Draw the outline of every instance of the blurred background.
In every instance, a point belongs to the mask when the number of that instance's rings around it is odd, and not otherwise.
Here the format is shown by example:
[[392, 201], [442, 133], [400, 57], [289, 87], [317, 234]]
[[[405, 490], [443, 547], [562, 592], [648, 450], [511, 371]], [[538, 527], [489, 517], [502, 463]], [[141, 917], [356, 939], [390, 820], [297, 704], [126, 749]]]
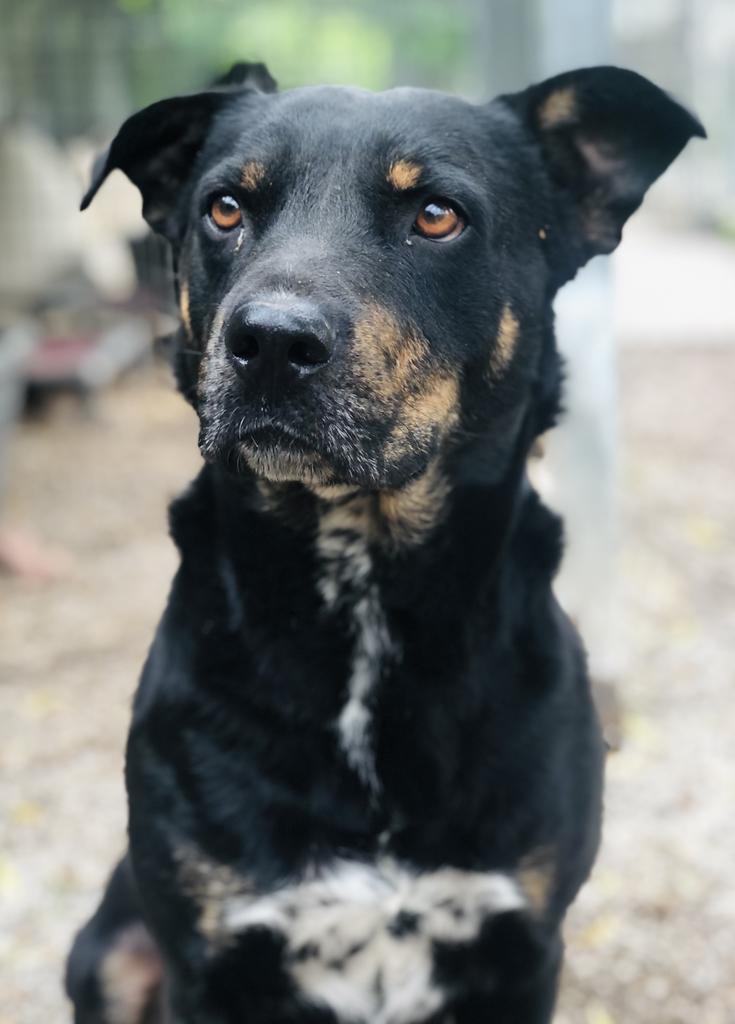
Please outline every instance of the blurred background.
[[729, 0], [283, 0], [0, 0], [0, 974], [0, 1024], [58, 1024], [69, 1019], [59, 979], [72, 932], [95, 907], [103, 880], [125, 841], [122, 754], [132, 692], [176, 563], [166, 532], [165, 505], [197, 471], [195, 416], [175, 393], [156, 339], [173, 329], [170, 271], [164, 246], [145, 231], [138, 195], [120, 174], [113, 175], [83, 218], [76, 211], [93, 155], [133, 110], [160, 97], [200, 87], [236, 59], [265, 60], [282, 87], [319, 82], [348, 82], [374, 89], [409, 83], [445, 89], [479, 101], [571, 67], [612, 61], [646, 74], [697, 112], [710, 133], [707, 143], [695, 142], [652, 190], [614, 259], [594, 261], [558, 298], [559, 338], [569, 364], [568, 415], [532, 471], [550, 501], [565, 513], [571, 538], [559, 595], [583, 628], [610, 743], [605, 841], [596, 872], [567, 921], [568, 956], [557, 1024], [732, 1024], [735, 1020], [735, 761], [732, 638], [735, 633], [735, 151], [735, 2]]

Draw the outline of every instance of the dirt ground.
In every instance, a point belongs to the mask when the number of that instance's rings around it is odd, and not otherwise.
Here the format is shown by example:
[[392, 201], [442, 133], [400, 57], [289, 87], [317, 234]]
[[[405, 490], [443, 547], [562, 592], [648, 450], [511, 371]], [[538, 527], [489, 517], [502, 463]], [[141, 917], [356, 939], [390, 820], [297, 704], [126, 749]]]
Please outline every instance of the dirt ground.
[[[646, 349], [622, 354], [624, 451], [622, 572], [627, 625], [628, 669], [620, 685], [625, 736], [623, 749], [609, 760], [605, 843], [596, 871], [567, 921], [568, 959], [557, 1024], [733, 1024], [735, 1020], [735, 716], [733, 652], [735, 629], [735, 415], [735, 349]], [[121, 384], [86, 420], [70, 403], [55, 407], [50, 418], [22, 427], [14, 447], [13, 485], [4, 517], [27, 525], [72, 556], [68, 574], [56, 583], [33, 587], [2, 577], [0, 595], [0, 1024], [60, 1024], [70, 1018], [60, 986], [63, 958], [74, 929], [94, 909], [104, 877], [123, 844], [122, 752], [132, 691], [176, 562], [165, 531], [165, 504], [191, 477], [197, 465], [194, 416], [172, 390], [162, 369], [149, 369]]]

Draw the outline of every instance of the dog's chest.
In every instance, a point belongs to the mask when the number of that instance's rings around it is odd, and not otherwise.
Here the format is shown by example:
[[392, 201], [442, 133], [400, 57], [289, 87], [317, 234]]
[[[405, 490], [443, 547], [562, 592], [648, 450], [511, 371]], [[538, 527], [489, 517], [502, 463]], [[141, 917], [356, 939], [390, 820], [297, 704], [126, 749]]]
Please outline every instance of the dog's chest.
[[265, 930], [282, 941], [283, 968], [303, 1000], [331, 1008], [340, 1019], [377, 1024], [409, 1024], [426, 1019], [446, 1005], [447, 993], [436, 975], [437, 950], [472, 942], [495, 915], [525, 909], [525, 901], [516, 879], [498, 872], [468, 871], [450, 867], [419, 873], [387, 856], [370, 862], [337, 859], [269, 892], [255, 891], [244, 877], [227, 876], [198, 860], [196, 868], [201, 909], [200, 927], [215, 951], [228, 949]]

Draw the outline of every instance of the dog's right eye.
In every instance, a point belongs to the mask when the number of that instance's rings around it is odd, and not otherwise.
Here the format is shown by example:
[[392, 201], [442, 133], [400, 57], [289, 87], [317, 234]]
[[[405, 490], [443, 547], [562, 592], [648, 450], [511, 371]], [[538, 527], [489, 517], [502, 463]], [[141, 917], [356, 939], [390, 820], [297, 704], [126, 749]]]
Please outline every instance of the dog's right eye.
[[242, 221], [242, 212], [239, 204], [233, 196], [229, 195], [220, 195], [215, 198], [212, 203], [209, 210], [209, 214], [212, 221], [220, 230], [227, 231], [231, 230], [240, 225]]

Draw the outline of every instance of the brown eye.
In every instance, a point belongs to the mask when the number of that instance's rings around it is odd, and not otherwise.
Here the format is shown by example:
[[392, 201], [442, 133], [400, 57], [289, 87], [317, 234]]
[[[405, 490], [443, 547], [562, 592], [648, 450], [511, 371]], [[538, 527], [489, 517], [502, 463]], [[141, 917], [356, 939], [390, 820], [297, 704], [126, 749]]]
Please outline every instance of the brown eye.
[[214, 199], [210, 208], [210, 216], [215, 225], [222, 230], [230, 230], [238, 226], [242, 220], [242, 215], [240, 207], [237, 201], [231, 195], [221, 195]]
[[459, 212], [447, 202], [441, 199], [431, 199], [424, 206], [417, 216], [414, 226], [417, 232], [427, 238], [435, 240], [448, 241], [458, 237], [465, 227], [465, 223]]

